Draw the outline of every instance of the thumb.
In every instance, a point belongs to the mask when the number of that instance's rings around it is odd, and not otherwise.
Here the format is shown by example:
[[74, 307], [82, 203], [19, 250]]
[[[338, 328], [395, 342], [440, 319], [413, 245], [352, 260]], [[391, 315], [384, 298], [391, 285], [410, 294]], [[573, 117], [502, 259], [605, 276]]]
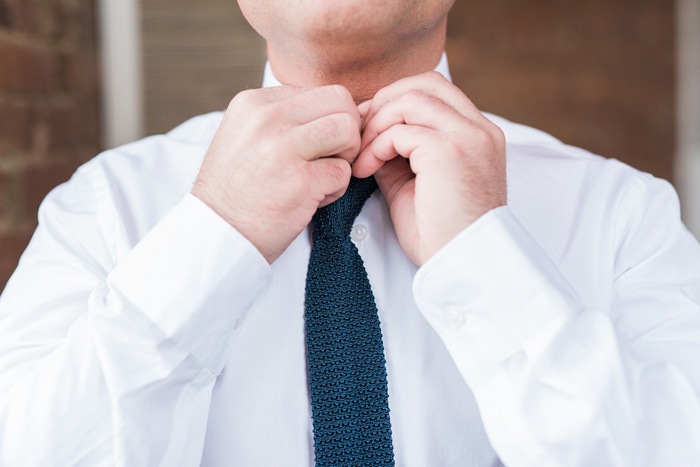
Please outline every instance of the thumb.
[[316, 196], [320, 195], [324, 197], [319, 206], [322, 207], [335, 201], [341, 197], [347, 189], [351, 178], [351, 169], [350, 165], [346, 160], [335, 157], [327, 157], [312, 162], [311, 164], [314, 174], [314, 179], [315, 189], [321, 191], [316, 193]]
[[371, 99], [366, 101], [365, 101], [358, 105], [357, 107], [360, 114], [363, 118], [365, 117], [370, 107], [371, 103]]
[[396, 157], [383, 165], [374, 175], [375, 179], [381, 190], [389, 206], [392, 206], [393, 202], [401, 188], [410, 181], [415, 178], [415, 174], [411, 170], [408, 160], [402, 157]]

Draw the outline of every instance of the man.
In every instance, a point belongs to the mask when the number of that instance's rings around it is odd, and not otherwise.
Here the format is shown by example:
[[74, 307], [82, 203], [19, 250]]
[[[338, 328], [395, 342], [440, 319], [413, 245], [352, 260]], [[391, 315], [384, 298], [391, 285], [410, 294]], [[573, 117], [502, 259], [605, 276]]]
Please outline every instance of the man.
[[443, 52], [449, 0], [329, 1], [239, 0], [243, 13], [268, 42], [267, 88], [239, 93], [224, 113], [199, 117], [168, 133], [107, 152], [81, 168], [68, 183], [51, 192], [41, 207], [39, 228], [0, 302], [0, 465], [314, 465], [314, 436], [307, 370], [304, 313], [306, 273], [312, 246], [308, 226], [317, 210], [343, 196], [352, 178], [374, 176], [379, 186], [355, 220], [351, 235], [366, 268], [382, 326], [395, 465], [561, 465], [565, 466], [694, 465], [700, 461], [700, 370], [693, 360], [700, 349], [700, 247], [679, 221], [676, 196], [667, 183], [564, 144], [541, 132], [480, 113], [462, 92], [451, 84]]

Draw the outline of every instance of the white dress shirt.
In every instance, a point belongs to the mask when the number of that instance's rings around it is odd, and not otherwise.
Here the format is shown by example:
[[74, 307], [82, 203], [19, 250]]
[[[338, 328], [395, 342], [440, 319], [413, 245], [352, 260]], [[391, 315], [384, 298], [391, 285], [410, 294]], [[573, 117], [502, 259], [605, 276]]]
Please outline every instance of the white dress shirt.
[[[508, 204], [483, 215], [419, 269], [402, 253], [381, 192], [375, 192], [358, 217], [351, 236], [364, 260], [379, 311], [386, 352], [392, 428], [397, 466], [700, 466], [700, 246], [680, 222], [677, 196], [668, 183], [624, 165], [566, 145], [545, 133], [489, 115], [505, 131], [507, 142]], [[304, 330], [304, 285], [311, 243], [305, 230], [273, 265], [268, 264], [254, 246], [189, 192], [223, 112], [196, 117], [165, 135], [155, 136], [103, 153], [80, 168], [70, 181], [52, 190], [41, 206], [37, 231], [0, 300], [0, 466], [313, 466], [312, 424], [306, 372]], [[265, 84], [276, 83], [268, 68]], [[447, 74], [445, 59], [437, 69]]]

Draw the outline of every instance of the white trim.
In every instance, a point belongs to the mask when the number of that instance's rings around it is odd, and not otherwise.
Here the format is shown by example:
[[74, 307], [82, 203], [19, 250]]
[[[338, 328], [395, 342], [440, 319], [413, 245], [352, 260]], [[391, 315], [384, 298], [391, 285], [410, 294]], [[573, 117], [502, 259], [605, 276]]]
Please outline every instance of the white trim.
[[700, 239], [700, 2], [696, 0], [676, 0], [677, 48], [677, 150], [675, 166], [675, 180], [680, 196], [684, 220], [689, 229]]
[[98, 9], [102, 86], [102, 145], [107, 149], [142, 138], [144, 126], [143, 83], [141, 67], [140, 21], [138, 0], [99, 0]]

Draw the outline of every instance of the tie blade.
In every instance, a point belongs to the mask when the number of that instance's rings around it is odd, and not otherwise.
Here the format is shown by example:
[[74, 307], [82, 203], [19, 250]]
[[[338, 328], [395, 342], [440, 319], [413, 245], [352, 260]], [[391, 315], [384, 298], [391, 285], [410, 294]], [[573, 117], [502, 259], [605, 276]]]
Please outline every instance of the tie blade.
[[378, 312], [361, 257], [349, 237], [351, 226], [366, 200], [377, 187], [373, 179], [353, 179], [346, 195], [335, 203], [320, 209], [314, 217], [313, 243], [306, 283], [306, 334], [310, 392], [314, 433], [314, 449], [317, 466], [394, 466], [394, 459], [389, 412], [386, 364]]

